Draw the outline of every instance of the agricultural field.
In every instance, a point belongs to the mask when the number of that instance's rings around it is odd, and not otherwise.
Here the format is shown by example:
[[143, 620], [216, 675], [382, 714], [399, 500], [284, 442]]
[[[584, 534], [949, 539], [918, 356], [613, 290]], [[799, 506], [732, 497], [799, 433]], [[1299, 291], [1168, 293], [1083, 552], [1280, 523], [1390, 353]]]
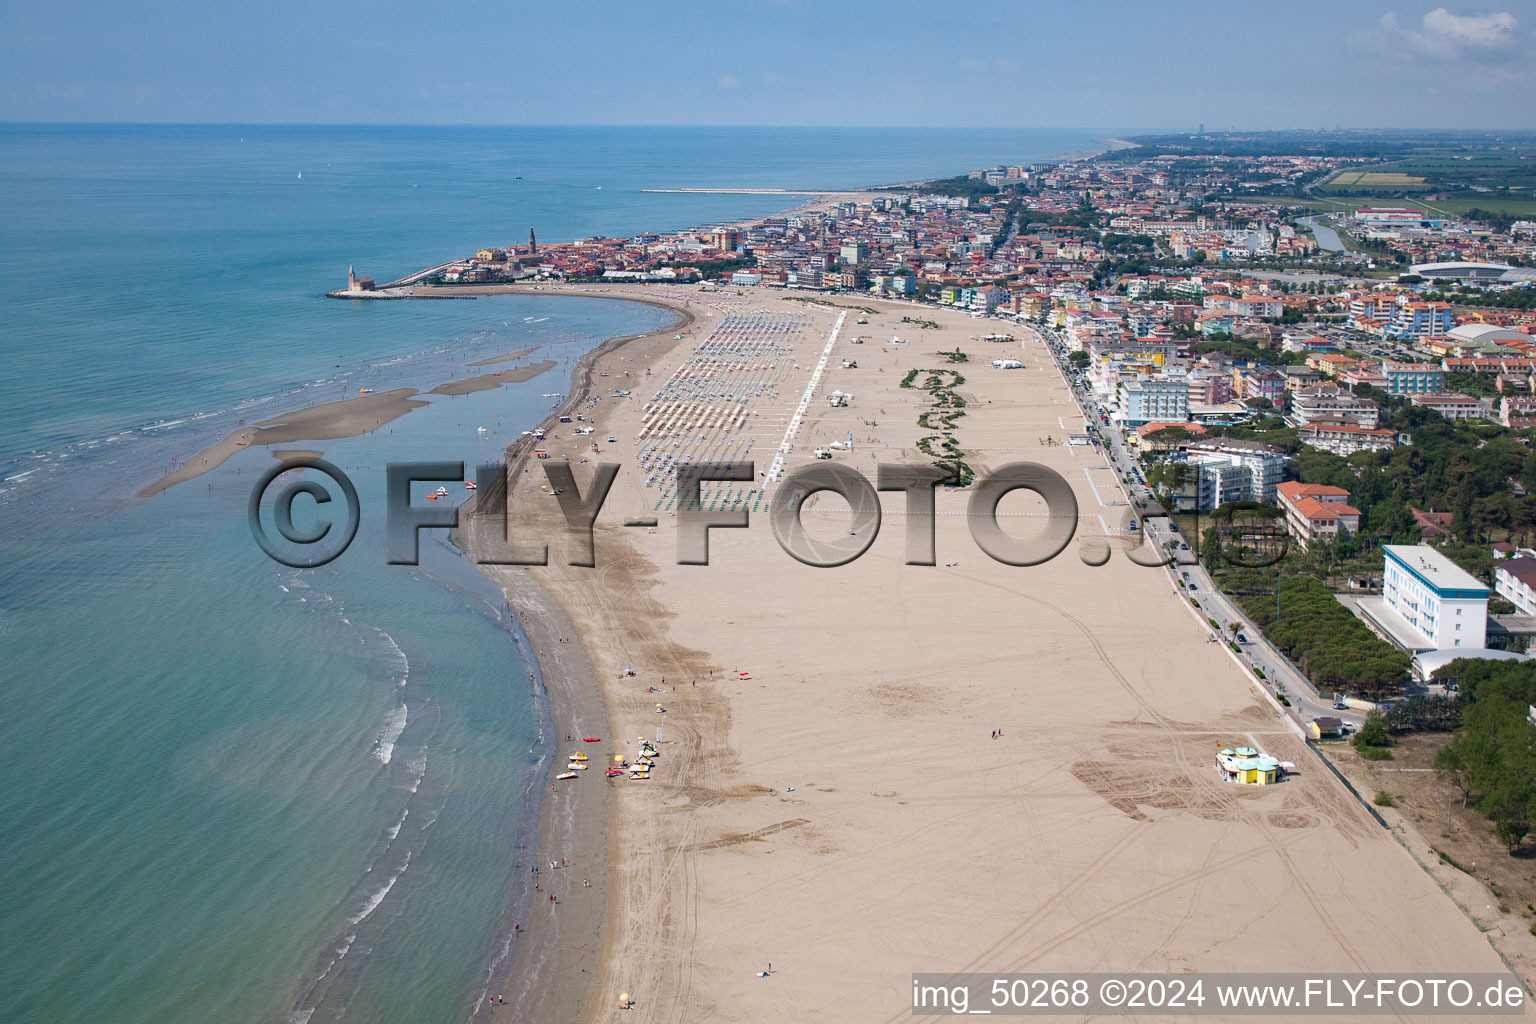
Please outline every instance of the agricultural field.
[[1410, 195], [1430, 191], [1461, 197], [1506, 196], [1529, 197], [1536, 193], [1536, 145], [1508, 145], [1488, 149], [1446, 150], [1427, 150], [1409, 153], [1391, 160], [1365, 167], [1340, 171], [1319, 187], [1324, 192], [1357, 194]]
[[1399, 172], [1365, 171], [1350, 170], [1341, 172], [1330, 179], [1324, 187], [1341, 186], [1400, 188], [1414, 188], [1425, 187], [1426, 178]]
[[1447, 214], [1460, 216], [1473, 209], [1502, 213], [1521, 218], [1536, 218], [1536, 195], [1501, 194], [1491, 195], [1475, 194], [1434, 201], [1422, 204]]

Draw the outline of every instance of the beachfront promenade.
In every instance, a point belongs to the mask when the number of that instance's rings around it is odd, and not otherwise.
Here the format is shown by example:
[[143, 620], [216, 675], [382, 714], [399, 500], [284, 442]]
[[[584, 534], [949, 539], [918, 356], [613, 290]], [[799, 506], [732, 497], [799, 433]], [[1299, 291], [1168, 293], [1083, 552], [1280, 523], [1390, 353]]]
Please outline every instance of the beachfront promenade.
[[[609, 910], [586, 1016], [606, 1018], [622, 992], [636, 1000], [632, 1019], [796, 1019], [891, 1020], [908, 1015], [910, 973], [925, 970], [1295, 970], [1327, 964], [1351, 970], [1504, 969], [1485, 938], [1305, 747], [1159, 571], [1132, 564], [1117, 548], [1124, 500], [1099, 449], [1062, 443], [1084, 421], [1050, 355], [1038, 341], [986, 342], [987, 322], [927, 307], [915, 325], [912, 307], [860, 298], [804, 302], [770, 290], [632, 289], [686, 307], [698, 322], [682, 343], [664, 337], [603, 357], [589, 435], [550, 438], [553, 459], [624, 464], [597, 524], [597, 569], [554, 564], [527, 572], [558, 599], [589, 653], [617, 737], [663, 736], [650, 780], [583, 778], [569, 785], [613, 788], [614, 811]], [[990, 560], [969, 537], [966, 490], [937, 493], [936, 566], [905, 566], [903, 497], [884, 496], [885, 527], [865, 555], [837, 569], [810, 569], [783, 553], [761, 513], [773, 493], [761, 481], [724, 483], [706, 495], [714, 507], [749, 511], [749, 527], [710, 531], [709, 565], [682, 565], [668, 470], [685, 459], [772, 461], [819, 365], [823, 371], [782, 461], [786, 472], [815, 461], [817, 449], [871, 477], [879, 462], [931, 463], [918, 447], [933, 393], [900, 384], [912, 370], [954, 369], [965, 415], [952, 421], [954, 442], [979, 475], [1010, 461], [1047, 465], [1072, 484], [1079, 508], [1077, 539], [1054, 560], [1018, 568]], [[1257, 792], [1221, 781], [1212, 755], [1226, 744], [1254, 746], [1301, 769], [1286, 783]], [[848, 533], [841, 500], [824, 493], [807, 504], [804, 528], [829, 542]], [[1046, 509], [1022, 491], [1001, 503], [1005, 531], [1026, 536]], [[534, 482], [512, 496], [550, 515], [556, 502]], [[1110, 541], [1110, 561], [1094, 568], [1079, 553], [1096, 536]], [[643, 510], [658, 526], [626, 530], [623, 519]], [[990, 367], [1001, 354], [1023, 362], [1021, 370]], [[938, 353], [960, 349], [969, 361], [953, 365]]]

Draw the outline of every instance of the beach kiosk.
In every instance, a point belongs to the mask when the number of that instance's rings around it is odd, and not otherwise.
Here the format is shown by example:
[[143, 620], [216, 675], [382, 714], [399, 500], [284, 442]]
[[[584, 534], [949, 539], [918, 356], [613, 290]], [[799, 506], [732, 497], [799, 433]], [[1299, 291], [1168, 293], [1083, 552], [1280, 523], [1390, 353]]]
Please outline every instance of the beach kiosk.
[[1241, 760], [1237, 766], [1236, 781], [1246, 784], [1271, 785], [1278, 781], [1279, 773], [1279, 764], [1275, 759], [1267, 757], [1259, 757]]
[[1235, 748], [1218, 748], [1217, 765], [1227, 780], [1247, 784], [1268, 785], [1277, 783], [1281, 778], [1280, 763], [1275, 759], [1262, 754], [1253, 747], [1240, 746]]

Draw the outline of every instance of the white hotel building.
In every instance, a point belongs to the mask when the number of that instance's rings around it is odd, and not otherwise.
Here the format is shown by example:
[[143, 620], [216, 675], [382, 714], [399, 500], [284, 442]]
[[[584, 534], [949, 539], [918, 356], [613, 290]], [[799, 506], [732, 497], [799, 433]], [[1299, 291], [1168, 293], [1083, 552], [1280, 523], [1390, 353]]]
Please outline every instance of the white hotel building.
[[1416, 650], [1484, 649], [1486, 643], [1487, 607], [1491, 590], [1432, 547], [1425, 545], [1384, 545], [1383, 603], [1390, 614], [1382, 624], [1399, 627], [1391, 631], [1404, 646]]

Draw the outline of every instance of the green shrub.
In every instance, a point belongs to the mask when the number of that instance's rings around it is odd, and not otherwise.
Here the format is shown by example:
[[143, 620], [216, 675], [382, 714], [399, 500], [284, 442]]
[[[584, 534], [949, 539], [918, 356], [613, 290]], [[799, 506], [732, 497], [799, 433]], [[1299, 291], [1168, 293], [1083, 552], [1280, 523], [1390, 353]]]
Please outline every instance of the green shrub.
[[1357, 744], [1356, 749], [1357, 753], [1365, 759], [1375, 761], [1391, 760], [1395, 758], [1391, 750], [1384, 747], [1379, 747], [1361, 746]]
[[1375, 805], [1381, 807], [1394, 807], [1394, 799], [1389, 793], [1384, 790], [1378, 790], [1375, 795], [1374, 800]]
[[1372, 747], [1383, 748], [1391, 746], [1393, 741], [1386, 724], [1385, 717], [1380, 711], [1373, 711], [1367, 714], [1366, 719], [1352, 741], [1356, 747]]
[[1443, 851], [1435, 850], [1436, 853], [1441, 861], [1469, 875], [1474, 874], [1471, 870]]

